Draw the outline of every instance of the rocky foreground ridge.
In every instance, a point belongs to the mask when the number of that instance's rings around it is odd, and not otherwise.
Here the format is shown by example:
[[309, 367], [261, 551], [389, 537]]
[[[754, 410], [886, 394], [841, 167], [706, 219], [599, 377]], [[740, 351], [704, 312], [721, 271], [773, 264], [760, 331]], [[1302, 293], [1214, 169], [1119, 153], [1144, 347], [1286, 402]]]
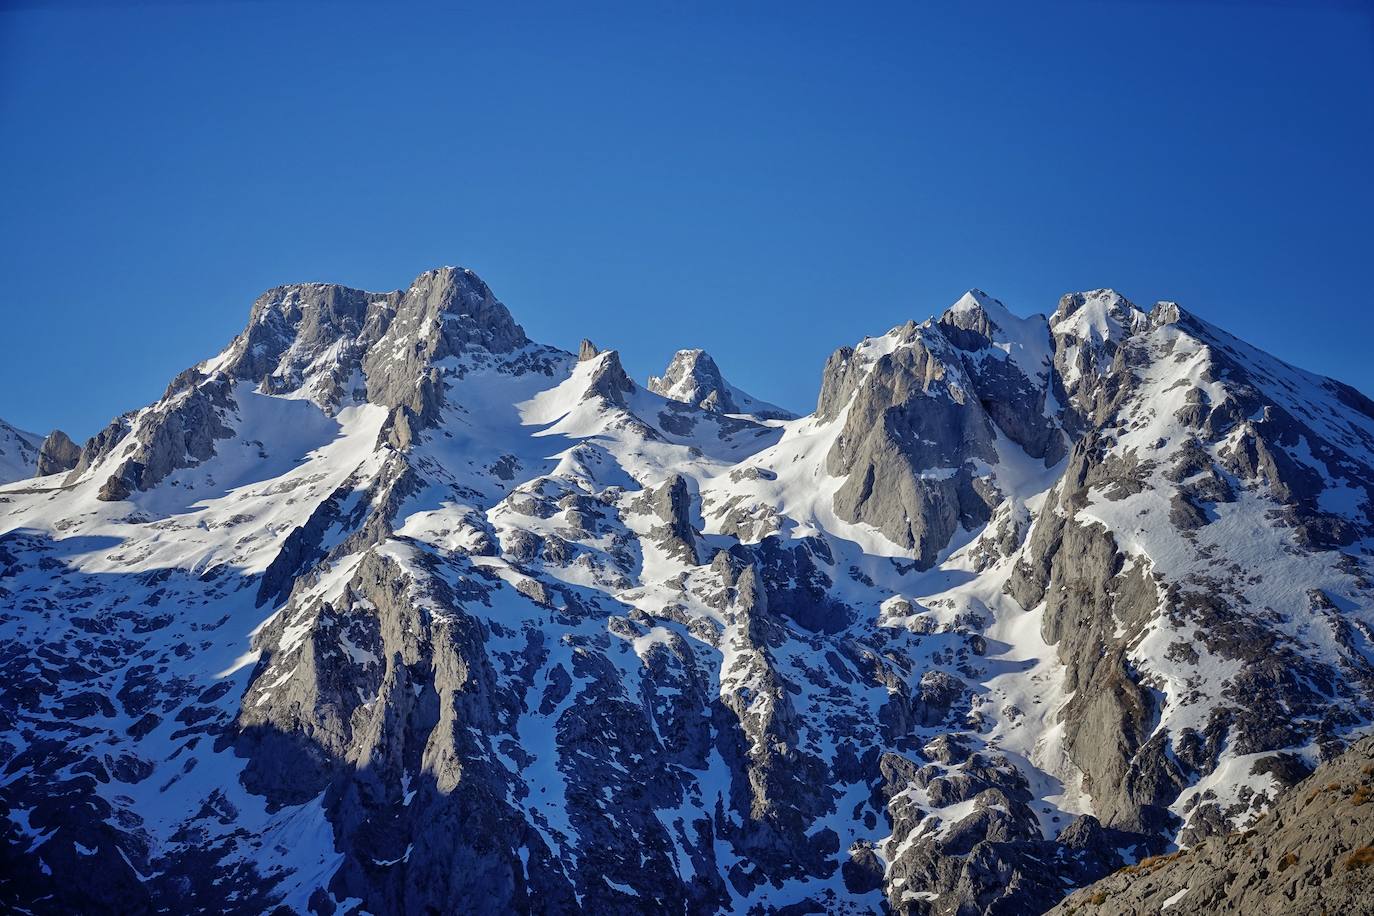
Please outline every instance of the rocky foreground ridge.
[[1374, 738], [1365, 738], [1283, 794], [1276, 804], [1243, 831], [1210, 837], [1196, 846], [1143, 860], [1075, 893], [1050, 912], [1056, 916], [1078, 913], [1117, 916], [1151, 913], [1239, 913], [1284, 916], [1295, 913], [1358, 916], [1374, 912], [1374, 819], [1365, 808], [1374, 802]]
[[156, 403], [121, 416], [79, 448], [59, 434], [24, 439], [27, 476], [0, 488], [0, 906], [19, 912], [1038, 914], [1107, 874], [1124, 899], [1154, 906], [1154, 890], [1114, 883], [1155, 875], [1159, 855], [1212, 862], [1232, 830], [1263, 829], [1274, 799], [1374, 726], [1374, 403], [1347, 385], [1288, 366], [1167, 301], [1143, 311], [1109, 289], [1066, 295], [1051, 315], [1021, 318], [976, 290], [936, 317], [837, 349], [823, 368], [816, 411], [799, 419], [732, 386], [706, 353], [685, 349], [646, 389], [626, 376], [617, 353], [584, 341], [577, 354], [533, 342], [476, 274], [446, 267], [388, 294], [311, 283], [268, 290], [226, 350], [178, 375]]

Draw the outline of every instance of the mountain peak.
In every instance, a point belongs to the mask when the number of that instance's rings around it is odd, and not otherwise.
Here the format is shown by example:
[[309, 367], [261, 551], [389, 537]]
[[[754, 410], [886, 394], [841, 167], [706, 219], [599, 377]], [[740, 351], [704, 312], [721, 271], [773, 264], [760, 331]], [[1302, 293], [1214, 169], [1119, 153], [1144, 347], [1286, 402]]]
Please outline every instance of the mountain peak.
[[1102, 288], [1093, 290], [1064, 294], [1050, 322], [1056, 334], [1070, 332], [1082, 337], [1093, 336], [1101, 339], [1113, 336], [1118, 332], [1129, 333], [1145, 324], [1146, 315], [1121, 293], [1109, 288]]
[[728, 383], [713, 358], [703, 348], [678, 349], [662, 376], [652, 376], [647, 380], [649, 390], [671, 400], [687, 403], [715, 413], [730, 414], [746, 414], [765, 419], [791, 419], [794, 415], [783, 409], [753, 397]]
[[737, 408], [730, 396], [729, 390], [713, 358], [701, 348], [678, 349], [662, 376], [651, 376], [648, 380], [648, 389], [664, 397], [723, 413], [737, 413]]
[[617, 350], [595, 351], [595, 353], [579, 360], [580, 364], [586, 364], [587, 382], [586, 396], [599, 395], [614, 404], [625, 407], [625, 398], [635, 390], [635, 385], [623, 368]]
[[447, 349], [455, 354], [470, 345], [476, 345], [494, 353], [508, 352], [529, 342], [522, 328], [476, 273], [466, 268], [446, 267], [422, 273], [405, 292], [399, 293], [394, 322], [409, 330], [413, 329], [422, 334], [433, 333], [435, 320], [440, 323], [438, 329], [448, 345]]
[[978, 288], [972, 288], [967, 291], [952, 305], [946, 310], [945, 315], [951, 315], [969, 312], [980, 311], [987, 313], [999, 314], [1008, 312], [1005, 305], [999, 300]]
[[955, 346], [964, 351], [977, 352], [993, 349], [1003, 351], [1028, 379], [1042, 378], [1048, 370], [1052, 350], [1048, 323], [1041, 314], [1024, 318], [1014, 315], [1001, 301], [978, 289], [971, 289], [941, 315], [937, 323], [941, 331]]
[[1159, 300], [1149, 314], [1150, 321], [1155, 326], [1179, 323], [1187, 313], [1178, 303], [1170, 300]]
[[371, 392], [377, 380], [386, 392], [384, 399], [395, 400], [396, 387], [417, 379], [424, 365], [477, 348], [493, 354], [506, 354], [529, 343], [526, 333], [475, 272], [464, 268], [442, 267], [419, 274], [408, 288], [385, 293], [371, 292], [333, 284], [305, 283], [275, 287], [262, 294], [254, 303], [248, 327], [217, 357], [198, 367], [206, 374], [219, 371], [232, 378], [263, 383], [276, 393], [304, 390], [327, 406], [336, 406], [346, 393], [343, 389], [356, 370], [364, 368]]

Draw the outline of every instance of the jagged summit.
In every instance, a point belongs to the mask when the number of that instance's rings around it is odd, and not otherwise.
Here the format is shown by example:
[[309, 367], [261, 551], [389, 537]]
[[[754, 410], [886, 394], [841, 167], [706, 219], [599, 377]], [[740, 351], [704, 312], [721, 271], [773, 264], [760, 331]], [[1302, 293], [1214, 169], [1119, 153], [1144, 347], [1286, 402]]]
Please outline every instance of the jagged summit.
[[781, 408], [753, 397], [731, 385], [725, 380], [713, 358], [702, 349], [684, 349], [676, 352], [662, 376], [651, 376], [648, 380], [649, 390], [673, 400], [694, 405], [718, 413], [747, 415], [762, 419], [792, 419], [795, 415]]
[[395, 442], [409, 438], [412, 428], [433, 425], [442, 401], [441, 381], [447, 365], [504, 367], [508, 371], [534, 370], [562, 357], [552, 348], [532, 347], [524, 332], [481, 279], [470, 270], [447, 267], [422, 273], [407, 289], [380, 294], [324, 283], [296, 284], [269, 289], [254, 302], [247, 327], [223, 352], [176, 377], [159, 403], [117, 420], [86, 444], [73, 474], [78, 479], [99, 466], [108, 474], [101, 499], [118, 500], [151, 487], [175, 471], [205, 462], [216, 450], [215, 442], [233, 434], [223, 414], [235, 410], [250, 393], [305, 398], [333, 416], [349, 407], [371, 403], [392, 413], [385, 426]]
[[459, 899], [478, 912], [626, 912], [1043, 913], [1070, 892], [1138, 860], [1250, 825], [1282, 789], [1374, 727], [1374, 403], [1348, 386], [1287, 365], [1168, 302], [1145, 313], [1111, 290], [1069, 294], [1052, 314], [1022, 318], [977, 289], [935, 316], [837, 349], [825, 364], [815, 413], [772, 421], [699, 350], [682, 351], [648, 389], [629, 378], [616, 351], [585, 343], [574, 353], [532, 341], [475, 274], [446, 267], [391, 293], [307, 283], [267, 291], [228, 348], [173, 379], [157, 402], [120, 416], [78, 451], [56, 433], [29, 447], [52, 475], [0, 487], [0, 812], [0, 909], [75, 912], [445, 912]]
[[1002, 302], [980, 289], [974, 288], [967, 291], [952, 305], [943, 313], [942, 318], [950, 318], [963, 314], [983, 315], [993, 319], [1010, 317], [1011, 313]]
[[203, 371], [266, 384], [279, 393], [302, 390], [326, 404], [335, 405], [346, 392], [341, 389], [355, 371], [362, 371], [369, 387], [368, 399], [391, 406], [408, 395], [403, 389], [428, 364], [478, 348], [501, 355], [529, 344], [523, 330], [477, 275], [468, 269], [447, 267], [422, 273], [406, 290], [376, 293], [317, 283], [278, 287], [264, 293], [254, 304], [248, 328], [220, 356], [201, 366]]
[[1067, 294], [1060, 299], [1057, 309], [1050, 318], [1051, 330], [1057, 335], [1065, 335], [1092, 342], [1113, 342], [1148, 325], [1148, 316], [1118, 292], [1110, 289], [1099, 289], [1085, 292]]
[[578, 361], [589, 364], [585, 371], [587, 378], [587, 396], [597, 395], [618, 406], [626, 406], [626, 398], [634, 392], [636, 387], [623, 368], [618, 351], [614, 350], [598, 351], [593, 355]]

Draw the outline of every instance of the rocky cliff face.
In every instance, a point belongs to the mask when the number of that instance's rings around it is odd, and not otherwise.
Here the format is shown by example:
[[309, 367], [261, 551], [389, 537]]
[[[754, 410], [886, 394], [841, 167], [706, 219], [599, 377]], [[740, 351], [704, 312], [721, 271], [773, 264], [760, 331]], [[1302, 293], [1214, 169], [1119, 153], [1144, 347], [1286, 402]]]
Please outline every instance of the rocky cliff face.
[[1374, 497], [1374, 404], [1349, 387], [1286, 366], [1167, 302], [1145, 313], [1108, 290], [1066, 296], [1052, 316], [1023, 319], [976, 290], [938, 317], [836, 351], [824, 368], [816, 413], [791, 421], [730, 385], [705, 353], [684, 350], [648, 391], [626, 376], [617, 353], [584, 342], [576, 355], [533, 342], [472, 272], [443, 268], [392, 294], [313, 284], [272, 289], [255, 302], [247, 329], [220, 354], [185, 371], [157, 403], [118, 418], [74, 455], [52, 449], [57, 476], [0, 487], [0, 805], [6, 816], [0, 902], [34, 912], [759, 912], [1036, 913], [1119, 867], [1251, 825], [1279, 792], [1370, 730], [1374, 682], [1370, 499]]
[[81, 449], [63, 430], [54, 430], [44, 438], [39, 450], [36, 463], [36, 476], [46, 476], [70, 471], [79, 463], [81, 456]]

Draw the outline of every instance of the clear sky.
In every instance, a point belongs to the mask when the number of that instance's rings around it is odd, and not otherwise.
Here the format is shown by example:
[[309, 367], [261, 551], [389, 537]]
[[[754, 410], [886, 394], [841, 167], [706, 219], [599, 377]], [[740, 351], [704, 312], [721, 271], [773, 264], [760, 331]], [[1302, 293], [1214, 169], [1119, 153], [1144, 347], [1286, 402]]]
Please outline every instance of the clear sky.
[[705, 346], [738, 386], [801, 411], [813, 407], [824, 357], [837, 346], [937, 312], [970, 287], [982, 287], [1022, 314], [1052, 310], [1062, 292], [1112, 285], [1142, 305], [1167, 297], [1286, 359], [1374, 391], [1374, 14], [1357, 2], [839, 3], [467, 4], [465, 10], [317, 2], [32, 2], [0, 3], [0, 417], [40, 433], [58, 425], [80, 440], [119, 413], [156, 400], [174, 373], [216, 352], [244, 325], [252, 299], [268, 286], [311, 279], [393, 290], [432, 266], [461, 263], [482, 275], [535, 339], [573, 349], [583, 335], [617, 349], [640, 381], [682, 347]]

